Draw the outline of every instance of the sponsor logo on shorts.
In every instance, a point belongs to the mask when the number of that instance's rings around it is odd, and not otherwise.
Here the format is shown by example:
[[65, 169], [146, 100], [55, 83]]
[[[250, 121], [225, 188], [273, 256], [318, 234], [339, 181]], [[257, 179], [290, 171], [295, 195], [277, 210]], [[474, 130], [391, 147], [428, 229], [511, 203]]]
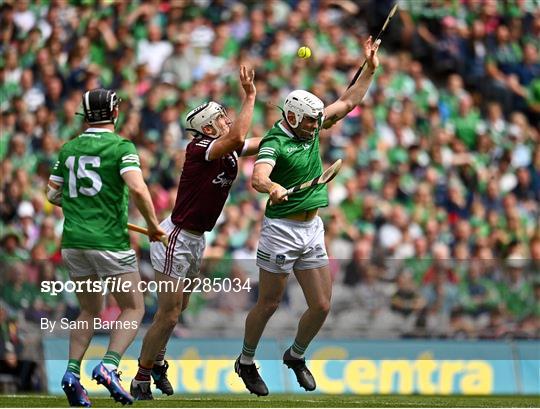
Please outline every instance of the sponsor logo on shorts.
[[285, 261], [285, 255], [281, 254], [277, 254], [275, 258], [276, 264], [280, 266], [284, 265]]
[[176, 267], [177, 273], [177, 274], [182, 275], [183, 275], [188, 272], [186, 271], [189, 269], [189, 265], [184, 263], [178, 263]]

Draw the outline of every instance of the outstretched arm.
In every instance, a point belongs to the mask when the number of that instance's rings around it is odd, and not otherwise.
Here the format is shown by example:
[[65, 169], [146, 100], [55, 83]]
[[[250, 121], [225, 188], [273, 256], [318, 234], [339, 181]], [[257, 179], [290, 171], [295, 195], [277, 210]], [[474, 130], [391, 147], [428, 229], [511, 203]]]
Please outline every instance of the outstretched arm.
[[245, 94], [241, 110], [238, 114], [228, 134], [215, 140], [210, 148], [208, 159], [213, 160], [233, 151], [241, 147], [245, 140], [246, 135], [250, 127], [253, 114], [256, 93], [256, 89], [254, 83], [254, 69], [248, 71], [245, 66], [241, 66], [240, 71], [240, 81]]
[[140, 171], [138, 170], [130, 170], [122, 174], [122, 177], [128, 187], [136, 206], [146, 221], [148, 228], [148, 235], [151, 241], [158, 241], [162, 235], [166, 234], [160, 226], [156, 216], [155, 211], [149, 191]]
[[379, 64], [377, 53], [380, 41], [372, 42], [371, 35], [364, 44], [364, 51], [367, 63], [364, 69], [355, 84], [350, 88], [335, 102], [325, 108], [325, 120], [323, 124], [323, 128], [329, 128], [345, 116], [351, 111], [361, 102], [365, 95], [373, 78], [374, 73]]
[[257, 154], [259, 150], [259, 145], [263, 138], [262, 137], [258, 137], [256, 138], [251, 138], [246, 140], [245, 143], [241, 156], [249, 156]]

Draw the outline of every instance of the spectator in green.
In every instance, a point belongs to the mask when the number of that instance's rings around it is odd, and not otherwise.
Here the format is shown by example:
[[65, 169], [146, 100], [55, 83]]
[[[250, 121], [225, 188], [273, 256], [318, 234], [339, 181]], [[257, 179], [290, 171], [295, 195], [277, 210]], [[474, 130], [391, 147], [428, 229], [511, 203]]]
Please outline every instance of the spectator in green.
[[25, 135], [21, 133], [18, 133], [13, 136], [11, 140], [10, 149], [8, 155], [12, 162], [14, 169], [23, 168], [27, 169], [30, 172], [34, 172], [37, 161], [36, 155], [32, 153], [30, 149], [28, 149], [28, 144], [26, 140]]
[[515, 318], [523, 318], [532, 302], [532, 288], [531, 283], [526, 280], [523, 274], [527, 261], [520, 254], [511, 254], [506, 260], [506, 273], [503, 282], [499, 283], [499, 288], [506, 310]]
[[459, 303], [465, 312], [476, 318], [491, 311], [497, 307], [501, 300], [499, 293], [494, 282], [482, 275], [483, 268], [481, 260], [473, 260], [470, 265], [467, 275], [458, 286], [458, 291]]
[[18, 233], [13, 230], [8, 230], [2, 238], [1, 242], [0, 255], [0, 262], [3, 266], [7, 266], [16, 262], [28, 260], [28, 255], [26, 251], [21, 247], [21, 238]]
[[12, 265], [7, 272], [6, 281], [2, 290], [2, 299], [12, 308], [16, 311], [25, 310], [30, 307], [38, 294], [37, 286], [27, 281], [26, 267], [22, 262], [17, 262]]
[[480, 120], [480, 112], [475, 107], [471, 96], [465, 93], [459, 100], [459, 116], [452, 121], [455, 127], [456, 134], [466, 145], [469, 150], [473, 149], [476, 143], [476, 130]]
[[345, 187], [347, 194], [345, 199], [340, 203], [340, 207], [348, 223], [352, 224], [357, 221], [362, 213], [362, 201], [358, 193], [356, 179], [350, 177], [345, 183]]
[[420, 284], [424, 275], [431, 265], [432, 263], [432, 258], [428, 250], [428, 244], [426, 238], [422, 236], [413, 239], [414, 255], [406, 259], [404, 263], [404, 268], [410, 271], [416, 284]]
[[439, 100], [439, 108], [441, 112], [442, 120], [446, 121], [450, 119], [453, 120], [457, 118], [459, 114], [459, 102], [462, 96], [466, 95], [468, 93], [464, 88], [463, 80], [461, 76], [457, 74], [452, 74], [448, 76], [446, 89], [442, 91]]

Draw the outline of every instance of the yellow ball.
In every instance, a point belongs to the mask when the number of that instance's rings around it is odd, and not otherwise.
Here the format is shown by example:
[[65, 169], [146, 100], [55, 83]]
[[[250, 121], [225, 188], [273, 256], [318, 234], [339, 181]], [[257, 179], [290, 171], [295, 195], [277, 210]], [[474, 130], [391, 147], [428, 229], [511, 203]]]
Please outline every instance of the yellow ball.
[[298, 57], [303, 58], [301, 59], [306, 59], [310, 58], [312, 53], [310, 48], [306, 46], [303, 46], [299, 48], [297, 52]]

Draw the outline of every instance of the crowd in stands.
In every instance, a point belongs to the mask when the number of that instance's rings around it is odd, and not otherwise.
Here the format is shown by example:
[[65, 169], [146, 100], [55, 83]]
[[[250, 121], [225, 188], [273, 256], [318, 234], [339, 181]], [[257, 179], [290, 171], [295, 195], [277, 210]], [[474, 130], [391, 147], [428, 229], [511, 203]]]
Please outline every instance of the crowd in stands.
[[[339, 157], [345, 162], [340, 174], [330, 185], [330, 206], [322, 211], [334, 284], [333, 308], [322, 336], [385, 337], [539, 338], [540, 332], [540, 4], [538, 0], [477, 1], [455, 0], [403, 0], [380, 46], [381, 66], [362, 105], [320, 137], [325, 167]], [[122, 99], [117, 132], [136, 144], [157, 212], [162, 219], [171, 212], [189, 136], [184, 127], [185, 112], [210, 98], [236, 110], [240, 106], [237, 70], [241, 62], [256, 68], [257, 103], [250, 136], [261, 136], [282, 116], [278, 107], [288, 92], [298, 88], [310, 90], [328, 104], [338, 98], [362, 62], [361, 43], [369, 33], [376, 34], [384, 21], [392, 1], [302, 0], [233, 1], [229, 0], [160, 1], [53, 0], [49, 2], [2, 1], [0, 23], [0, 212], [1, 216], [0, 281], [0, 349], [16, 355], [19, 332], [43, 318], [77, 317], [77, 302], [73, 292], [54, 296], [39, 290], [43, 280], [68, 280], [59, 252], [63, 212], [46, 201], [44, 189], [60, 146], [85, 128], [79, 105], [84, 90], [101, 87], [116, 89]], [[203, 274], [210, 277], [250, 278], [251, 292], [192, 295], [191, 304], [176, 334], [183, 337], [202, 329], [214, 331], [225, 325], [236, 335], [256, 294], [257, 272], [255, 261], [258, 233], [266, 199], [249, 186], [254, 158], [245, 158], [217, 227], [208, 234]], [[292, 276], [286, 300], [269, 326], [286, 329], [306, 307]], [[145, 280], [153, 279], [146, 237], [132, 234]], [[155, 308], [155, 296], [147, 293], [145, 322], [150, 322]], [[102, 317], [113, 320], [118, 312], [111, 296]], [[314, 56], [305, 60], [295, 57], [300, 45], [310, 46]], [[132, 208], [129, 221], [142, 224], [143, 218]]]

